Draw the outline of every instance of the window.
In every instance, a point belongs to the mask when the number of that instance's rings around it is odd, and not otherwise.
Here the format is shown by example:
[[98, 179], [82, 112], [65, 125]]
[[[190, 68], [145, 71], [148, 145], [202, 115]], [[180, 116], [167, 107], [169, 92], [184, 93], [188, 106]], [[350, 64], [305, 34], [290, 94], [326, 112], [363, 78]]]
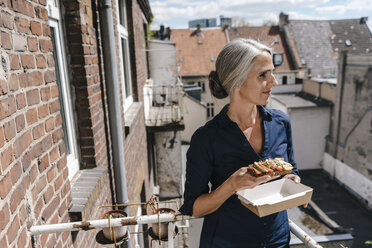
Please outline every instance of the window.
[[126, 16], [126, 9], [125, 0], [118, 0], [117, 6], [119, 6], [118, 17], [119, 23], [117, 27], [119, 38], [120, 61], [121, 63], [120, 71], [121, 75], [122, 94], [123, 96], [124, 110], [127, 110], [130, 105], [132, 104], [133, 100], [132, 88], [130, 62], [129, 54], [128, 35]]
[[282, 84], [285, 85], [287, 84], [287, 76], [283, 76], [282, 79]]
[[214, 103], [207, 103], [207, 116], [208, 118], [213, 117], [214, 117]]
[[56, 81], [59, 91], [60, 109], [62, 120], [62, 127], [64, 134], [64, 139], [66, 150], [67, 165], [69, 174], [70, 181], [79, 169], [79, 164], [77, 148], [77, 143], [75, 127], [75, 123], [71, 99], [70, 86], [67, 70], [66, 57], [64, 49], [64, 43], [62, 38], [60, 12], [59, 6], [56, 1], [48, 0], [48, 10], [50, 30], [51, 32], [51, 38], [53, 46], [53, 56], [55, 61]]
[[205, 92], [205, 83], [203, 82], [198, 82], [198, 86], [201, 88], [201, 92]]

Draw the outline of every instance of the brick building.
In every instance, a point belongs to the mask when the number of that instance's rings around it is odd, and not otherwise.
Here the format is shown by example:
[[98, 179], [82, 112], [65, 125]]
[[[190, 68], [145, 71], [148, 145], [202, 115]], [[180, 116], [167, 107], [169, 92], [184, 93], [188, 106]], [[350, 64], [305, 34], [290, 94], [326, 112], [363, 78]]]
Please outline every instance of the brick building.
[[[72, 0], [34, 0], [0, 0], [1, 61], [0, 74], [0, 247], [99, 247], [95, 240], [96, 230], [37, 235], [31, 236], [29, 226], [98, 218], [102, 210], [95, 214], [97, 207], [118, 202], [144, 202], [153, 192], [153, 174], [148, 162], [146, 130], [144, 121], [142, 88], [148, 76], [146, 48], [147, 38], [147, 26], [152, 14], [147, 0], [80, 1]], [[141, 208], [128, 208], [129, 215], [141, 214]], [[128, 244], [134, 244], [134, 238]]]

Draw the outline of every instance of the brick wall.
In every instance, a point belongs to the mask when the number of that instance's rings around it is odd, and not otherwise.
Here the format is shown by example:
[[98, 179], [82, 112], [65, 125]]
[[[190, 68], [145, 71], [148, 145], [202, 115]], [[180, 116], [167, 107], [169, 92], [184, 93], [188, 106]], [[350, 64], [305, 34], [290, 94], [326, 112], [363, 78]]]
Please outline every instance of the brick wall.
[[[94, 239], [96, 231], [81, 231], [71, 236], [70, 232], [39, 235], [32, 238], [28, 228], [33, 225], [68, 222], [70, 220], [68, 211], [71, 203], [71, 185], [68, 175], [59, 99], [52, 45], [45, 0], [34, 1], [18, 0], [19, 1], [0, 0], [0, 40], [2, 65], [0, 71], [0, 247], [33, 247], [60, 247], [93, 247], [98, 246]], [[98, 15], [96, 11], [98, 1], [93, 2], [88, 0], [77, 1], [63, 0], [61, 4], [64, 22], [66, 47], [69, 74], [72, 91], [72, 100], [76, 116], [81, 169], [93, 168], [97, 166], [113, 167], [110, 158], [111, 151], [107, 128], [107, 100], [102, 59], [102, 51]], [[131, 131], [124, 141], [126, 166], [129, 198], [130, 202], [140, 202], [141, 186], [145, 183], [147, 196], [152, 193], [147, 168], [146, 132], [142, 107], [133, 122]], [[134, 81], [135, 92], [139, 92], [135, 100], [143, 101], [142, 88], [147, 76], [146, 58], [144, 48], [144, 40], [143, 19], [137, 1], [133, 0], [132, 14], [135, 19], [133, 29], [135, 45], [129, 48], [136, 53], [135, 64], [130, 65], [137, 75]], [[93, 218], [94, 211], [98, 206], [112, 203], [109, 176], [105, 174], [106, 179], [87, 219]], [[133, 209], [129, 214], [136, 214]]]
[[[1, 38], [1, 54], [2, 64], [0, 76], [0, 219], [0, 247], [31, 247], [31, 236], [27, 229], [32, 225], [37, 224], [65, 222], [69, 220], [67, 209], [71, 198], [66, 161], [59, 101], [50, 34], [47, 11], [45, 7], [45, 1], [34, 2], [22, 1], [0, 1], [1, 9], [1, 20], [0, 24]], [[70, 236], [65, 234], [54, 234], [35, 237], [34, 241], [36, 246], [43, 247], [64, 246], [71, 242]]]

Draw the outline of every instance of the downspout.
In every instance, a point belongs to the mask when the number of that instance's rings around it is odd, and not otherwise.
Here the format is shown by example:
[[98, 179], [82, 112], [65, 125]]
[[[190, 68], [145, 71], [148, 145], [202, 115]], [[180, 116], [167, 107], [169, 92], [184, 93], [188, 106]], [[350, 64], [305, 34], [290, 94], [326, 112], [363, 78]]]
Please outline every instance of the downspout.
[[115, 187], [117, 203], [128, 203], [128, 199], [126, 177], [124, 158], [124, 150], [122, 126], [119, 84], [116, 57], [114, 29], [111, 0], [103, 0], [99, 2], [99, 11], [102, 42], [104, 62], [104, 70], [106, 82], [110, 131], [113, 163], [114, 169]]

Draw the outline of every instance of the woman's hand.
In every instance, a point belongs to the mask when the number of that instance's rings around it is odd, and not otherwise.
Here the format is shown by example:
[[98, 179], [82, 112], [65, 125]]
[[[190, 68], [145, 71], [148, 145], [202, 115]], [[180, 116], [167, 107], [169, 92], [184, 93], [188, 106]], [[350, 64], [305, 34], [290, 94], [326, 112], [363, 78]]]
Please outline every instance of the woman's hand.
[[[284, 178], [288, 178], [292, 180], [296, 183], [297, 183], [297, 184], [301, 182], [301, 178], [298, 176], [294, 174], [288, 174], [284, 176]], [[308, 205], [309, 204], [304, 204], [303, 206], [305, 209]]]
[[251, 175], [248, 171], [248, 167], [242, 167], [233, 174], [227, 179], [227, 181], [233, 191], [236, 192], [242, 189], [253, 188], [262, 183], [264, 183], [272, 179], [272, 177], [268, 175], [259, 177], [255, 177]]

